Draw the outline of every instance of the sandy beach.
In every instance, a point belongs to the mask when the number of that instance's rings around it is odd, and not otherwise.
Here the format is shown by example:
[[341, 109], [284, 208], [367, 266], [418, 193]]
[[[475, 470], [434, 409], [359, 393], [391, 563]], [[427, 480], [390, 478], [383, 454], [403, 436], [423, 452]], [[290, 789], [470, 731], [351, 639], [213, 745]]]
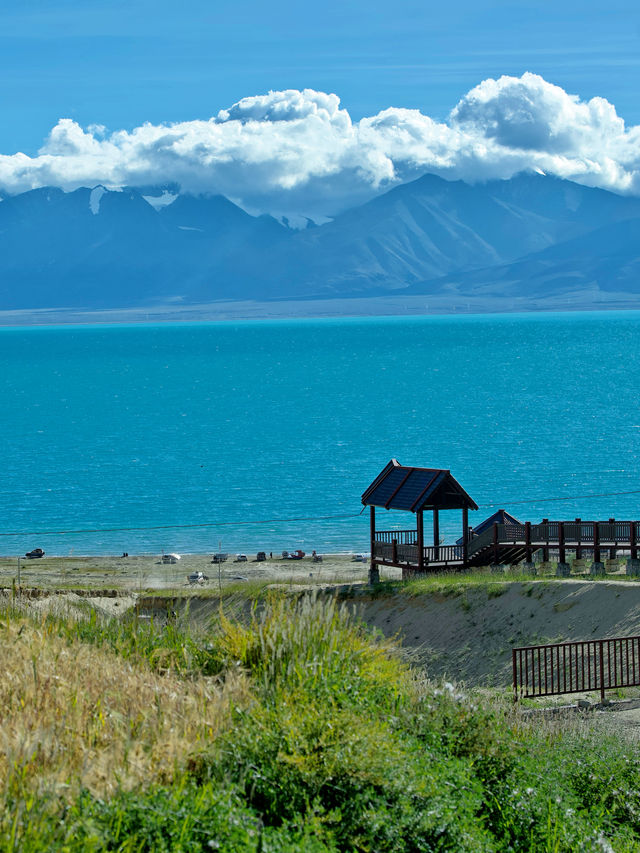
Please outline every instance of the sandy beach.
[[[164, 563], [162, 555], [102, 556], [46, 556], [38, 559], [21, 558], [18, 572], [18, 557], [0, 557], [0, 586], [10, 587], [14, 582], [24, 587], [38, 587], [44, 589], [114, 589], [119, 591], [140, 593], [148, 590], [205, 589], [254, 582], [270, 582], [282, 584], [312, 583], [321, 585], [342, 582], [363, 582], [367, 579], [368, 563], [354, 560], [351, 554], [324, 554], [321, 562], [314, 562], [310, 554], [299, 560], [284, 559], [274, 553], [263, 562], [257, 562], [254, 554], [247, 554], [247, 562], [236, 562], [234, 554], [221, 564], [212, 563], [212, 554], [182, 554], [176, 563]], [[189, 584], [188, 575], [195, 572], [201, 572], [209, 578], [201, 584]], [[386, 579], [400, 578], [400, 570], [390, 569], [382, 573]]]

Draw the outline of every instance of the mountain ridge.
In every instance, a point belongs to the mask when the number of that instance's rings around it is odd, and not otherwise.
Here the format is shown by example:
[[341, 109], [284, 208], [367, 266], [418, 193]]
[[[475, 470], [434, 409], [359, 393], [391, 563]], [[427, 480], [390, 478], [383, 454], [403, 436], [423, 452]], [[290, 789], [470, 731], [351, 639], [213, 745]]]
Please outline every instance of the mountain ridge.
[[472, 184], [427, 175], [397, 187], [322, 224], [296, 231], [270, 215], [253, 216], [223, 196], [177, 194], [174, 186], [108, 189], [100, 185], [67, 192], [51, 186], [4, 198], [0, 203], [0, 310], [33, 310], [47, 308], [94, 310], [141, 307], [148, 305], [195, 305], [219, 300], [364, 299], [392, 295], [450, 294], [457, 299], [487, 293], [502, 299], [551, 299], [586, 288], [640, 295], [639, 229], [640, 199], [537, 174], [523, 173], [509, 180]]

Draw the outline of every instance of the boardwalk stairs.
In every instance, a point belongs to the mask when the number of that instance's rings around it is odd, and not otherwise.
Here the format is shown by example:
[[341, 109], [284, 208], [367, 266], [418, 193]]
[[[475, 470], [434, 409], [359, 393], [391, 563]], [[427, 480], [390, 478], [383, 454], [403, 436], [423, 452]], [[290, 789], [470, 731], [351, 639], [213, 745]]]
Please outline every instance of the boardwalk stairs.
[[494, 541], [495, 535], [493, 526], [474, 536], [468, 544], [468, 552], [467, 565], [472, 566], [484, 566], [496, 561], [496, 549], [497, 551], [497, 562], [505, 564], [516, 564], [525, 559], [526, 551], [524, 543], [524, 526], [497, 525], [498, 540], [497, 549]]

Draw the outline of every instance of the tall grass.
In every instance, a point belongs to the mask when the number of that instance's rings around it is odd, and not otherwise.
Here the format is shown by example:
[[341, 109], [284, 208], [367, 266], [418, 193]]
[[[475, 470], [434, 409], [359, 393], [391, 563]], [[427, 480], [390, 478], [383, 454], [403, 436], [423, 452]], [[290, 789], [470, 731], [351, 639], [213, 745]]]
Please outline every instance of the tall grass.
[[[72, 623], [61, 633], [59, 620], [33, 620], [17, 614], [6, 613], [0, 623], [0, 640], [3, 650], [3, 676], [0, 682], [0, 775], [6, 791], [73, 792], [84, 786], [97, 794], [108, 794], [120, 787], [129, 788], [144, 781], [170, 781], [186, 753], [199, 743], [211, 741], [230, 717], [232, 705], [248, 695], [247, 679], [237, 671], [222, 684], [200, 674], [188, 683], [174, 671], [161, 676], [148, 665], [82, 640], [82, 632], [94, 623]], [[148, 655], [151, 661], [164, 652], [161, 646]]]
[[4, 613], [0, 627], [8, 674], [0, 689], [1, 779], [0, 851], [234, 851], [301, 851], [472, 851], [640, 851], [640, 761], [627, 742], [571, 727], [540, 727], [517, 716], [508, 703], [462, 692], [452, 684], [435, 685], [408, 666], [391, 643], [371, 634], [331, 597], [268, 598], [243, 622], [221, 613], [204, 636], [192, 634], [185, 624], [107, 623], [90, 614], [86, 621], [57, 618], [35, 620], [24, 614]]

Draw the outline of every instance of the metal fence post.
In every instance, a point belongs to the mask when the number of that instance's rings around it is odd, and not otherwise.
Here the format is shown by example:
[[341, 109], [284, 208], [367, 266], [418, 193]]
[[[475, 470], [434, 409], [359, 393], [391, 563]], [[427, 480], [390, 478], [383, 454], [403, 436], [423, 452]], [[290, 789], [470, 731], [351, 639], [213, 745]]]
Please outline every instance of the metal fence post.
[[601, 703], [604, 703], [605, 696], [604, 675], [604, 657], [603, 650], [604, 640], [599, 640], [599, 659], [600, 681], [600, 691]]

